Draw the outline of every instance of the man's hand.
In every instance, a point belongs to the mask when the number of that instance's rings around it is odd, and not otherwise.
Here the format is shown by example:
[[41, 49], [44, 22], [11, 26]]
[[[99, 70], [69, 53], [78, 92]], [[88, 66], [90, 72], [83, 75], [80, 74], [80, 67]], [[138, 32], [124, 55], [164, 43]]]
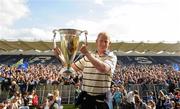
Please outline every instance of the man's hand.
[[54, 48], [53, 52], [54, 50], [54, 55], [58, 57], [58, 56], [62, 54], [61, 50], [57, 47], [55, 48]]
[[65, 60], [63, 55], [62, 54], [61, 50], [57, 47], [55, 48], [54, 49], [54, 54], [57, 58], [61, 60], [62, 64], [65, 65]]
[[81, 53], [85, 55], [89, 54], [89, 52], [87, 48], [87, 45], [83, 44], [82, 45], [80, 49]]

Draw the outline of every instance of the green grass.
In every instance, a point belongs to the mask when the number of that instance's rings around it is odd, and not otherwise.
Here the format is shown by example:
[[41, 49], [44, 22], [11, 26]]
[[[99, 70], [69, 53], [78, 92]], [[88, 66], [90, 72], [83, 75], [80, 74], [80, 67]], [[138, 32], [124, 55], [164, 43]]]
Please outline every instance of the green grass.
[[77, 109], [79, 108], [75, 108], [73, 104], [63, 104], [63, 109]]

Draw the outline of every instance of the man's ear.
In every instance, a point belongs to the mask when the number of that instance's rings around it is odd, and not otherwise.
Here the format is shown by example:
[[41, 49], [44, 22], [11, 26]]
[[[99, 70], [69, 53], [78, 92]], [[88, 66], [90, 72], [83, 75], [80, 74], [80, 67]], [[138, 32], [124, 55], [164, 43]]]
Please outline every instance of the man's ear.
[[96, 38], [96, 44], [98, 40]]

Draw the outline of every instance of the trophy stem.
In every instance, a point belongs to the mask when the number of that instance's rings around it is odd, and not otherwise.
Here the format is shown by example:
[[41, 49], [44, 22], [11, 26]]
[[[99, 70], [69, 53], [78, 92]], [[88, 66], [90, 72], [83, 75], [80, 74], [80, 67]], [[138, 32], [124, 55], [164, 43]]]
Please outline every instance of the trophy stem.
[[72, 74], [73, 73], [73, 69], [70, 67], [66, 67], [65, 71], [62, 73]]

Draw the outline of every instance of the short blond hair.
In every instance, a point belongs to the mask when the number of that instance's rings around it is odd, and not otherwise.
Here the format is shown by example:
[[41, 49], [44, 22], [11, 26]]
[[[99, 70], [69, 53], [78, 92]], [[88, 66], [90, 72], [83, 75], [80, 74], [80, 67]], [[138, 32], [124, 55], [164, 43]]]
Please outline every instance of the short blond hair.
[[98, 35], [97, 40], [98, 40], [100, 36], [106, 36], [110, 42], [110, 37], [108, 33], [104, 32], [100, 32]]
[[54, 97], [58, 97], [59, 95], [59, 90], [56, 89], [56, 91], [55, 89], [53, 93]]

